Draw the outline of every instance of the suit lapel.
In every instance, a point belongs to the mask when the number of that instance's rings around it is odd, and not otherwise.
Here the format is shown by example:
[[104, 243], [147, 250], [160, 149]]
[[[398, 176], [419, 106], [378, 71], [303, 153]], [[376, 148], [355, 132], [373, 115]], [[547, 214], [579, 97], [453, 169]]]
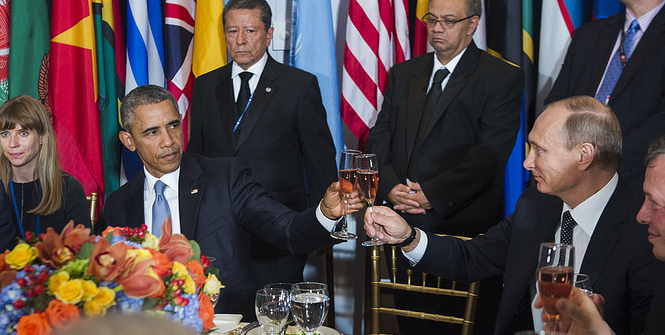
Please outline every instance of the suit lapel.
[[[409, 83], [408, 102], [408, 107], [406, 113], [406, 128], [405, 137], [407, 152], [405, 157], [410, 157], [416, 137], [427, 93], [427, 88], [432, 70], [433, 64], [433, 59], [429, 58], [428, 64], [423, 64], [418, 71], [414, 73]], [[431, 54], [434, 58], [434, 53]]]
[[637, 71], [642, 66], [649, 66], [646, 61], [646, 57], [651, 53], [653, 48], [661, 47], [662, 43], [658, 43], [657, 41], [662, 38], [665, 33], [665, 7], [663, 7], [656, 16], [648, 27], [631, 56], [626, 66], [618, 80], [616, 85], [612, 93], [612, 98], [618, 95], [628, 84]]
[[440, 119], [451, 103], [467, 82], [467, 77], [473, 74], [480, 52], [480, 51], [472, 40], [453, 72], [449, 75], [451, 76], [443, 91], [434, 111], [432, 118], [428, 126], [425, 137], [427, 136], [433, 128], [434, 124]]
[[227, 139], [231, 143], [235, 143], [232, 134], [233, 132], [234, 118], [235, 100], [233, 92], [233, 85], [231, 77], [231, 68], [230, 64], [224, 68], [224, 72], [220, 76], [221, 79], [216, 90], [217, 111], [220, 113], [220, 117], [222, 121], [223, 129], [220, 131], [224, 131]]
[[236, 152], [248, 137], [254, 127], [257, 123], [261, 116], [265, 112], [270, 101], [278, 89], [273, 84], [278, 78], [276, 68], [276, 61], [268, 54], [268, 59], [252, 97], [252, 100], [242, 120], [240, 135], [236, 147]]
[[622, 28], [623, 20], [623, 14], [610, 18], [607, 22], [607, 27], [603, 27], [606, 29], [600, 29], [597, 42], [597, 48], [598, 52], [595, 52], [590, 63], [593, 68], [591, 75], [591, 84], [586, 93], [591, 96], [595, 96], [597, 90], [600, 85], [610, 58], [613, 56], [612, 51], [615, 45], [619, 33]]
[[198, 223], [198, 216], [201, 198], [205, 188], [205, 184], [198, 182], [202, 172], [195, 158], [185, 153], [184, 152], [182, 161], [179, 179], [179, 193], [178, 197], [179, 201], [180, 221], [180, 225], [181, 231], [187, 238], [191, 240], [196, 238]]
[[631, 200], [625, 195], [630, 194], [623, 183], [620, 181], [612, 196], [605, 207], [595, 228], [581, 264], [580, 272], [588, 274], [592, 280], [591, 285], [593, 287], [598, 279], [601, 271], [606, 264], [605, 263], [621, 236], [617, 227], [622, 224], [635, 224], [632, 219], [628, 217], [626, 204]]
[[136, 174], [136, 177], [132, 178], [128, 183], [128, 191], [129, 195], [127, 199], [127, 204], [126, 208], [128, 221], [126, 225], [133, 228], [137, 228], [144, 224], [149, 224], [145, 222], [144, 205], [144, 197], [143, 192], [145, 180], [145, 176], [143, 171]]

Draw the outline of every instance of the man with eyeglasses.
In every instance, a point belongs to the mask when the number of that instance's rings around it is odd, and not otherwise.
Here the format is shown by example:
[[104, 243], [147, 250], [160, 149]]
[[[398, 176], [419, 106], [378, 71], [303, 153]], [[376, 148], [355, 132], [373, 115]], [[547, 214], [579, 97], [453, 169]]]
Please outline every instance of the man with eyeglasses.
[[428, 232], [473, 236], [484, 232], [503, 217], [502, 196], [504, 167], [513, 147], [520, 124], [521, 97], [524, 85], [524, 75], [520, 69], [496, 58], [477, 48], [472, 38], [479, 22], [482, 9], [480, 0], [431, 0], [423, 20], [427, 26], [428, 40], [435, 51], [394, 66], [391, 70], [384, 95], [385, 99], [375, 125], [370, 131], [367, 142], [368, 151], [377, 153], [380, 174], [377, 198], [386, 201], [410, 223]]

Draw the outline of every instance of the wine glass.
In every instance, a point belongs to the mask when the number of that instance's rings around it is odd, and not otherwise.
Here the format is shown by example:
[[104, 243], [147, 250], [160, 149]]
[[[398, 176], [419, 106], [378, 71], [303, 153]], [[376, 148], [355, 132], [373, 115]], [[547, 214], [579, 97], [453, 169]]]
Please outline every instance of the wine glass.
[[586, 296], [592, 297], [593, 295], [593, 291], [591, 285], [589, 276], [586, 274], [579, 273], [575, 273], [574, 276], [574, 286], [578, 288], [584, 292]]
[[539, 293], [543, 302], [545, 315], [551, 330], [557, 331], [560, 314], [556, 307], [556, 301], [563, 298], [564, 299], [568, 298], [573, 285], [574, 269], [574, 248], [572, 245], [555, 243], [542, 243], [540, 247], [538, 273], [538, 285]]
[[[212, 304], [213, 310], [214, 310], [219, 299], [219, 292], [218, 292], [216, 293], [215, 293], [210, 296], [210, 300]], [[211, 256], [205, 256], [208, 260], [210, 262], [210, 266], [213, 266], [214, 268], [214, 263], [216, 260], [216, 258]]]
[[279, 288], [265, 288], [257, 291], [255, 302], [255, 312], [258, 320], [261, 326], [267, 335], [278, 335], [286, 323], [289, 313], [289, 291]]
[[339, 171], [339, 178], [340, 184], [344, 197], [344, 214], [338, 225], [341, 228], [330, 233], [332, 237], [343, 240], [348, 240], [357, 239], [356, 235], [348, 231], [347, 218], [347, 214], [348, 200], [353, 190], [356, 178], [355, 157], [361, 154], [360, 151], [352, 149], [346, 149], [341, 152]]
[[328, 290], [326, 284], [314, 282], [300, 282], [292, 286], [291, 291], [291, 311], [294, 316], [299, 327], [307, 334], [313, 334], [323, 323], [327, 315], [329, 304]]
[[[375, 154], [362, 154], [356, 156], [356, 184], [368, 203], [368, 210], [372, 211], [374, 199], [375, 199], [379, 180], [377, 159]], [[372, 239], [362, 242], [362, 246], [372, 246], [385, 244], [375, 236]]]
[[[265, 289], [278, 288], [283, 289], [290, 293], [291, 288], [293, 284], [292, 283], [278, 282], [276, 283], [270, 283], [265, 285], [264, 288]], [[286, 325], [287, 328], [292, 325], [295, 325], [295, 320], [292, 314], [287, 318]], [[290, 298], [289, 301], [290, 303]]]

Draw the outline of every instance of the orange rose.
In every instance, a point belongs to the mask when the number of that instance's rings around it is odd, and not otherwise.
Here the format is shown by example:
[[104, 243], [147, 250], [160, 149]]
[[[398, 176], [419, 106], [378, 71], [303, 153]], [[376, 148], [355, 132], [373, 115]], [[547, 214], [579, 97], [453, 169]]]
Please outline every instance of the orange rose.
[[48, 318], [46, 314], [41, 312], [37, 312], [32, 314], [22, 316], [19, 320], [17, 327], [17, 335], [46, 335], [51, 333], [52, 329], [48, 322]]
[[214, 315], [214, 310], [209, 296], [203, 293], [199, 293], [199, 311], [198, 309], [199, 316], [203, 322], [204, 333], [210, 329], [216, 327], [213, 321]]
[[58, 328], [63, 326], [67, 324], [72, 321], [79, 320], [81, 312], [79, 308], [76, 306], [63, 303], [57, 299], [53, 299], [49, 304], [45, 311], [45, 312], [54, 328]]
[[205, 284], [206, 278], [202, 265], [196, 260], [192, 260], [185, 263], [190, 275], [194, 281], [197, 291]]
[[170, 273], [173, 264], [172, 263], [165, 254], [159, 252], [153, 249], [148, 249], [150, 252], [154, 263], [152, 266], [153, 271], [161, 278]]

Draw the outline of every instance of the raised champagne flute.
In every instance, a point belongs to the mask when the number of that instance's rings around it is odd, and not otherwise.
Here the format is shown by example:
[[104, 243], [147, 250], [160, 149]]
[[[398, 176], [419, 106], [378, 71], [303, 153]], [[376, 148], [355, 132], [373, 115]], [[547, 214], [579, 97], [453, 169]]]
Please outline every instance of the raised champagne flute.
[[352, 149], [346, 149], [341, 152], [339, 171], [339, 180], [344, 198], [344, 215], [336, 227], [336, 228], [331, 234], [332, 237], [343, 240], [350, 240], [358, 238], [355, 234], [348, 231], [347, 216], [348, 199], [353, 191], [356, 176], [355, 159], [356, 156], [362, 154], [361, 151]]
[[[376, 155], [371, 153], [369, 154], [363, 154], [356, 156], [356, 185], [368, 203], [368, 210], [373, 211], [373, 204], [376, 197], [379, 179], [378, 170], [378, 165]], [[362, 242], [362, 246], [371, 246], [385, 244], [375, 236], [372, 239]]]
[[291, 289], [291, 311], [299, 327], [308, 335], [314, 334], [318, 328], [322, 325], [326, 318], [329, 306], [329, 298], [326, 284], [314, 282], [301, 282], [293, 285]]
[[574, 282], [574, 249], [573, 245], [554, 243], [542, 243], [540, 247], [538, 271], [538, 290], [544, 305], [544, 310], [546, 318], [545, 329], [551, 331], [558, 331], [558, 323], [560, 314], [556, 307], [557, 300], [568, 298]]

